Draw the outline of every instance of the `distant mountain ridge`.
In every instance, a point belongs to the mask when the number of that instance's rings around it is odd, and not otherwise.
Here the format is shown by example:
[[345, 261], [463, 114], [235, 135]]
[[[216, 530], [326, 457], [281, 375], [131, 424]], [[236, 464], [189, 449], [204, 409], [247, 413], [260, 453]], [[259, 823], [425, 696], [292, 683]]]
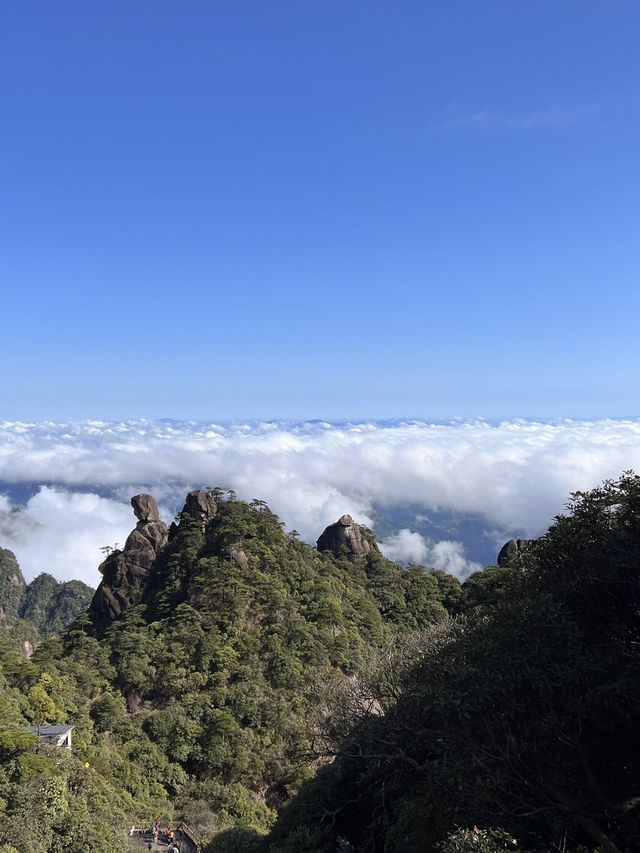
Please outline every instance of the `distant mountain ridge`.
[[94, 592], [92, 588], [80, 581], [76, 580], [61, 582], [48, 573], [41, 573], [27, 585], [17, 559], [10, 549], [0, 548], [0, 627], [16, 639], [27, 639], [31, 641], [33, 629], [43, 637], [61, 633], [69, 627], [77, 617], [87, 609]]

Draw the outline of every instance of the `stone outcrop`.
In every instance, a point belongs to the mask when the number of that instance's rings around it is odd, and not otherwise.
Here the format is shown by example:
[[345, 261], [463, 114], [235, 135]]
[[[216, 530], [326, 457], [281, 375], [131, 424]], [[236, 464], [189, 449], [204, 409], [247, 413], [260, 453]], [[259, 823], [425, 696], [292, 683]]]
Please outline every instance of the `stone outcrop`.
[[520, 552], [525, 547], [533, 540], [527, 539], [512, 539], [505, 543], [498, 554], [497, 561], [498, 566], [503, 567], [507, 567]]
[[157, 556], [167, 543], [168, 528], [160, 519], [156, 500], [150, 495], [142, 494], [132, 497], [131, 502], [138, 523], [128, 537], [122, 550], [115, 550], [108, 555], [99, 568], [103, 578], [92, 600], [90, 611], [95, 623], [104, 623], [114, 620], [129, 608], [139, 603], [152, 568]]
[[231, 548], [226, 548], [222, 550], [221, 555], [224, 559], [230, 560], [234, 562], [242, 568], [245, 568], [248, 564], [248, 557], [244, 550], [233, 547]]
[[131, 498], [131, 504], [135, 515], [138, 520], [142, 522], [153, 522], [160, 521], [160, 517], [156, 501], [153, 496], [145, 494], [141, 494]]
[[371, 534], [367, 534], [362, 526], [356, 523], [350, 515], [343, 515], [339, 520], [326, 528], [317, 541], [318, 551], [330, 551], [336, 556], [346, 553], [354, 558], [359, 559], [379, 550], [377, 543]]
[[[215, 496], [209, 491], [205, 489], [199, 489], [188, 493], [184, 506], [179, 516], [180, 519], [186, 517], [194, 519], [200, 522], [202, 532], [204, 533], [209, 523], [218, 514], [218, 502]], [[169, 531], [169, 539], [171, 540], [177, 531], [179, 525], [172, 521]]]
[[217, 515], [218, 509], [218, 504], [216, 498], [208, 491], [203, 489], [190, 492], [187, 496], [182, 514], [187, 515], [201, 522], [203, 531], [211, 520]]

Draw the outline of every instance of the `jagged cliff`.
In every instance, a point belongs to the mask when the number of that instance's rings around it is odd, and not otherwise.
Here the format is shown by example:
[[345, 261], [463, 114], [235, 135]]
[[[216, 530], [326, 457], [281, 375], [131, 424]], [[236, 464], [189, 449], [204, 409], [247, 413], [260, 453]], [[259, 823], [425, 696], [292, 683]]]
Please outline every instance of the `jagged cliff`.
[[[180, 787], [188, 822], [198, 819], [188, 814], [187, 805], [204, 791], [221, 809], [252, 815], [252, 823], [267, 828], [275, 809], [295, 791], [314, 763], [314, 740], [327, 713], [317, 691], [330, 695], [356, 683], [359, 671], [372, 652], [392, 638], [446, 619], [445, 596], [436, 578], [420, 570], [405, 570], [382, 556], [371, 534], [351, 521], [336, 522], [345, 536], [334, 536], [326, 550], [318, 551], [283, 529], [283, 525], [262, 501], [245, 503], [206, 489], [191, 492], [168, 531], [160, 520], [155, 500], [149, 495], [138, 495], [131, 501], [138, 520], [123, 549], [109, 555], [102, 564], [103, 579], [91, 605], [89, 633], [95, 635], [113, 670], [109, 684], [93, 688], [94, 694], [115, 692], [135, 723], [137, 755], [151, 751], [159, 777], [190, 779]], [[69, 656], [86, 654], [86, 635], [77, 631], [66, 640]]]
[[[46, 853], [54, 836], [61, 849], [106, 851], [132, 821], [183, 818], [218, 850], [327, 853], [334, 850], [443, 851], [507, 846], [537, 853], [567, 836], [566, 851], [592, 849], [608, 837], [616, 850], [637, 849], [640, 829], [636, 819], [638, 674], [637, 669], [640, 480], [629, 478], [581, 498], [573, 513], [510, 565], [477, 572], [462, 584], [446, 573], [396, 565], [380, 553], [371, 533], [346, 516], [327, 528], [316, 551], [289, 532], [261, 500], [248, 504], [206, 489], [191, 493], [168, 532], [150, 495], [132, 501], [138, 523], [122, 550], [106, 559], [99, 600], [115, 599], [120, 610], [92, 611], [93, 625], [78, 620], [64, 636], [43, 644], [28, 662], [1, 644], [0, 692], [3, 799], [0, 844], [11, 843], [21, 853]], [[73, 752], [59, 761], [36, 753], [23, 728], [41, 720], [77, 726]], [[602, 791], [612, 807], [602, 810]], [[298, 801], [280, 808], [300, 790]]]

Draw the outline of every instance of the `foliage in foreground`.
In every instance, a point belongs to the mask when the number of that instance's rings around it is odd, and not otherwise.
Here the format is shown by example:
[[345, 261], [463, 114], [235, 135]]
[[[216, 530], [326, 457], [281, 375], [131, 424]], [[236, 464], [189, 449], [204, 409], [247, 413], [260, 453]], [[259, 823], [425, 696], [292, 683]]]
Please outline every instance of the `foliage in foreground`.
[[573, 495], [567, 516], [560, 517], [545, 536], [523, 553], [509, 583], [509, 591], [428, 637], [418, 664], [407, 670], [397, 704], [383, 717], [372, 714], [362, 717], [343, 745], [336, 763], [323, 769], [283, 811], [265, 847], [272, 853], [298, 850], [334, 852], [344, 842], [353, 850], [392, 853], [513, 849], [540, 850], [584, 848], [619, 853], [640, 848], [640, 740], [637, 735], [640, 711], [640, 478], [630, 475], [590, 492]]
[[[639, 848], [640, 688], [640, 481], [631, 475], [574, 497], [567, 513], [509, 569], [488, 568], [460, 585], [453, 577], [415, 567], [405, 570], [376, 554], [360, 561], [318, 553], [283, 531], [279, 520], [261, 503], [224, 502], [206, 534], [197, 523], [184, 518], [157, 564], [145, 599], [100, 636], [80, 623], [62, 639], [47, 640], [28, 661], [6, 639], [0, 641], [0, 843], [20, 853], [109, 851], [130, 825], [183, 818], [210, 841], [206, 853], [383, 853], [596, 850], [618, 853]], [[38, 746], [24, 726], [66, 722], [75, 725], [73, 754]]]

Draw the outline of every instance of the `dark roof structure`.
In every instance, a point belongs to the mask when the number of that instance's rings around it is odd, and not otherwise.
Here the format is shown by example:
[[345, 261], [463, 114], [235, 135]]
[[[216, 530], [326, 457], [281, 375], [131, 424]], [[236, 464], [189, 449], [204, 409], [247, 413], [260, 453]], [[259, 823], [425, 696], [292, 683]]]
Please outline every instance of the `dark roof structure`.
[[52, 737], [64, 735], [73, 730], [74, 726], [70, 725], [64, 725], [60, 726], [39, 726], [41, 727], [31, 726], [27, 727], [27, 731], [45, 737]]

